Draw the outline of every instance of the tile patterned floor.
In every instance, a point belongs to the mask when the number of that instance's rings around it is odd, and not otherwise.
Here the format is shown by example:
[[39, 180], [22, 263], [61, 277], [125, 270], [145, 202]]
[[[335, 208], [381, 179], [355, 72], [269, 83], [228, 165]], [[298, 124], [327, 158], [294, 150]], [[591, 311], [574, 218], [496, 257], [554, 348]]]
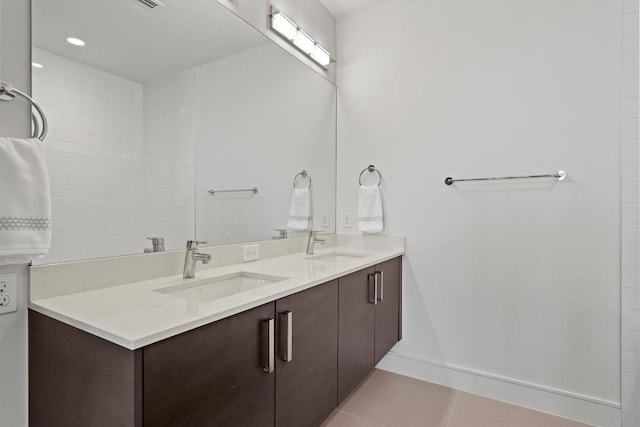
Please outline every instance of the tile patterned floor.
[[586, 425], [577, 422], [479, 396], [380, 370], [374, 370], [370, 376], [365, 380], [325, 422], [321, 427], [483, 427], [577, 427]]

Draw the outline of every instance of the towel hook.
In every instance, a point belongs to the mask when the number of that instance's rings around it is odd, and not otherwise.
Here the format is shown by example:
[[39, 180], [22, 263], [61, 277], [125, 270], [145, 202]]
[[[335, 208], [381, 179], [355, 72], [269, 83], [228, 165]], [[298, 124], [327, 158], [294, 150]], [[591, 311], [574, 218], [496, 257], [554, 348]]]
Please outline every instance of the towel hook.
[[[33, 107], [34, 107], [40, 116], [42, 124], [42, 128], [41, 130], [33, 112], [32, 114], [32, 119], [34, 123], [34, 129], [32, 137], [37, 138], [44, 141], [48, 131], [48, 123], [44, 112], [40, 106], [27, 94], [13, 87], [10, 83], [4, 82], [0, 82], [0, 101], [9, 101], [14, 99], [16, 95], [18, 95], [30, 102]], [[1, 98], [6, 97], [8, 98]]]
[[306, 170], [302, 170], [302, 171], [295, 175], [293, 182], [293, 187], [297, 189], [297, 181], [299, 177], [302, 179], [307, 178], [309, 181], [308, 189], [311, 189], [312, 185], [312, 181], [310, 176]]
[[359, 185], [362, 185], [362, 175], [367, 171], [371, 173], [375, 172], [378, 174], [379, 180], [378, 184], [376, 185], [380, 186], [382, 181], [382, 176], [379, 170], [373, 165], [369, 165], [368, 167], [363, 169], [360, 174], [359, 177]]

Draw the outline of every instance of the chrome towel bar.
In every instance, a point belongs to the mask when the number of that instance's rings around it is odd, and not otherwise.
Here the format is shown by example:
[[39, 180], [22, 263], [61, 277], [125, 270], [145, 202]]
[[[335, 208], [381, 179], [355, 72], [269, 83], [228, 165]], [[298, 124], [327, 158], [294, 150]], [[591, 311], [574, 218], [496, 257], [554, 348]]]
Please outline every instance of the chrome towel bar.
[[241, 192], [251, 192], [254, 194], [258, 193], [258, 188], [256, 187], [252, 187], [254, 188], [246, 189], [242, 189], [222, 190], [215, 190], [211, 189], [207, 192], [212, 195], [219, 193]]
[[454, 182], [475, 181], [500, 180], [522, 179], [537, 178], [556, 178], [560, 181], [562, 181], [566, 178], [567, 174], [563, 171], [559, 171], [551, 174], [534, 175], [518, 176], [496, 177], [475, 178], [465, 179], [454, 179], [451, 177], [447, 177], [444, 181], [446, 185], [451, 186]]
[[34, 123], [34, 127], [32, 137], [44, 141], [48, 131], [48, 124], [46, 116], [44, 112], [38, 104], [27, 94], [13, 87], [10, 83], [4, 82], [0, 82], [0, 101], [10, 101], [14, 99], [16, 95], [17, 95], [29, 101], [39, 114], [42, 124], [42, 130], [40, 127], [35, 116], [32, 112], [32, 119]]

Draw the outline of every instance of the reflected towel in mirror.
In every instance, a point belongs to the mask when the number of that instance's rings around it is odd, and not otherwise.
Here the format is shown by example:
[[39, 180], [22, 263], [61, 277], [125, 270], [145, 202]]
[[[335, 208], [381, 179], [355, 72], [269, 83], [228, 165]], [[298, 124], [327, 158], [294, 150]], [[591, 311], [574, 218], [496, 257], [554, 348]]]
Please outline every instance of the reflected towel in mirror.
[[288, 220], [287, 228], [291, 230], [296, 230], [300, 231], [312, 229], [312, 196], [310, 188], [294, 188], [291, 203]]

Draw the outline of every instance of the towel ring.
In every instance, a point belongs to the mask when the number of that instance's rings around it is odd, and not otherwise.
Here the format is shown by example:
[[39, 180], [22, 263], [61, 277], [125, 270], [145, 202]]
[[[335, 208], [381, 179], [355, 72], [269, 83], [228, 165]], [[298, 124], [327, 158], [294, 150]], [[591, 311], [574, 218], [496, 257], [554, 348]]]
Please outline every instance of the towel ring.
[[307, 178], [309, 181], [308, 189], [311, 189], [312, 185], [312, 181], [310, 176], [306, 170], [303, 170], [294, 176], [293, 185], [294, 188], [298, 188], [297, 185], [297, 181], [300, 176], [302, 179]]
[[18, 95], [30, 102], [33, 107], [35, 108], [39, 115], [42, 123], [42, 128], [41, 130], [35, 115], [31, 114], [34, 127], [32, 137], [37, 138], [44, 141], [48, 131], [48, 122], [43, 110], [41, 108], [29, 95], [15, 88], [11, 84], [4, 82], [0, 82], [0, 97], [5, 96], [9, 98], [0, 98], [1, 101], [9, 101], [14, 99], [16, 95]]
[[373, 165], [369, 165], [368, 167], [362, 170], [359, 176], [359, 184], [362, 185], [362, 175], [367, 171], [371, 173], [375, 172], [378, 174], [379, 180], [378, 184], [376, 185], [380, 186], [382, 181], [382, 176], [379, 170]]

